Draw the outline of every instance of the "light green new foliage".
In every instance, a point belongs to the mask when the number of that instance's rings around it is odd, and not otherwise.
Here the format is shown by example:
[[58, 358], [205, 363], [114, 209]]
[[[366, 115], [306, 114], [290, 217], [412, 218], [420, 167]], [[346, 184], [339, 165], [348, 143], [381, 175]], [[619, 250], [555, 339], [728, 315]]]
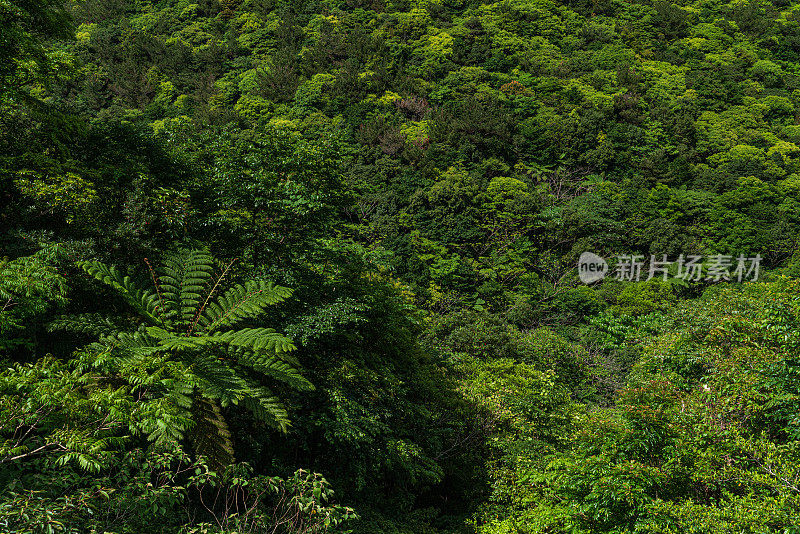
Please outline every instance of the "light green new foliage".
[[223, 292], [221, 287], [231, 265], [216, 273], [218, 264], [208, 252], [199, 250], [182, 250], [165, 256], [161, 266], [150, 270], [150, 288], [145, 287], [146, 282], [124, 275], [117, 269], [97, 261], [79, 263], [83, 270], [112, 288], [137, 312], [139, 319], [134, 328], [121, 328], [112, 321], [92, 315], [65, 317], [54, 323], [53, 327], [100, 335], [83, 357], [81, 365], [103, 370], [128, 382], [147, 396], [158, 396], [191, 414], [189, 426], [173, 428], [158, 424], [146, 430], [153, 441], [178, 440], [189, 436], [198, 451], [220, 467], [233, 462], [233, 444], [221, 408], [233, 405], [243, 405], [259, 419], [283, 431], [290, 425], [288, 415], [280, 399], [262, 384], [267, 376], [301, 390], [314, 388], [299, 372], [296, 360], [288, 354], [296, 348], [290, 339], [270, 328], [235, 327], [243, 322], [261, 316], [267, 308], [288, 298], [293, 291], [270, 282], [253, 280], [233, 286]]
[[33, 255], [12, 260], [0, 257], [0, 354], [11, 348], [30, 343], [30, 339], [25, 334], [25, 329], [37, 314], [43, 313], [55, 303], [63, 303], [66, 290], [66, 280], [53, 265], [56, 252], [55, 248], [46, 248]]

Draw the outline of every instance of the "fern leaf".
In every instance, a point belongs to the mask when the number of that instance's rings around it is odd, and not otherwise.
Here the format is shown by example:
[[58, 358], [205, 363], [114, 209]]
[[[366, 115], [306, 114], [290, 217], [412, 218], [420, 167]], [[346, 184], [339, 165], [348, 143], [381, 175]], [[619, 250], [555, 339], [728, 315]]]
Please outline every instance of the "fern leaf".
[[237, 330], [215, 333], [208, 338], [229, 344], [238, 347], [248, 349], [254, 352], [261, 353], [278, 355], [279, 357], [288, 361], [297, 362], [294, 358], [290, 357], [287, 353], [296, 349], [291, 339], [278, 333], [274, 329], [266, 328], [245, 328]]
[[169, 336], [170, 337], [159, 340], [158, 344], [166, 350], [195, 350], [209, 344], [210, 340], [204, 337]]
[[128, 368], [143, 368], [149, 365], [154, 355], [165, 352], [165, 348], [158, 346], [152, 338], [143, 329], [132, 332], [119, 332], [104, 336], [88, 346], [89, 353], [94, 355], [90, 365], [96, 368], [109, 367], [117, 369]]
[[88, 313], [68, 316], [61, 316], [48, 324], [48, 331], [65, 331], [90, 335], [97, 337], [110, 335], [122, 329], [119, 323], [106, 316], [100, 314]]
[[251, 411], [255, 417], [259, 420], [267, 423], [285, 433], [291, 425], [286, 409], [279, 399], [268, 389], [264, 387], [252, 387], [250, 390], [250, 395], [244, 399], [241, 404]]
[[283, 301], [291, 296], [293, 290], [264, 281], [249, 281], [244, 284], [240, 284], [230, 289], [209, 304], [198, 321], [199, 326], [206, 332], [211, 332], [219, 327], [231, 326], [243, 320], [257, 316], [263, 312], [266, 307]]
[[264, 375], [283, 382], [298, 390], [305, 391], [315, 390], [314, 386], [303, 376], [297, 368], [274, 356], [262, 356], [246, 350], [237, 349], [231, 352], [240, 364], [250, 368]]
[[231, 346], [249, 350], [257, 354], [275, 355], [286, 361], [299, 365], [296, 359], [288, 354], [288, 353], [296, 348], [290, 339], [268, 328], [247, 328], [234, 331], [218, 332], [212, 335], [200, 336], [177, 336], [167, 331], [157, 327], [148, 327], [146, 331], [150, 337], [154, 339], [159, 347], [164, 350], [181, 350], [194, 351], [213, 345]]
[[223, 407], [239, 403], [247, 394], [248, 383], [244, 377], [240, 375], [222, 359], [206, 353], [195, 354], [187, 370], [199, 378], [198, 385], [206, 397], [218, 399]]
[[137, 286], [129, 276], [123, 276], [114, 266], [110, 267], [98, 261], [85, 261], [78, 264], [83, 270], [96, 279], [115, 289], [125, 300], [152, 324], [157, 325], [161, 324], [159, 305], [159, 299], [152, 291], [144, 290]]
[[210, 253], [202, 250], [182, 250], [175, 253], [165, 254], [159, 273], [159, 282], [165, 303], [177, 317], [181, 326], [188, 325], [195, 316], [200, 305], [203, 294], [212, 280], [215, 262]]

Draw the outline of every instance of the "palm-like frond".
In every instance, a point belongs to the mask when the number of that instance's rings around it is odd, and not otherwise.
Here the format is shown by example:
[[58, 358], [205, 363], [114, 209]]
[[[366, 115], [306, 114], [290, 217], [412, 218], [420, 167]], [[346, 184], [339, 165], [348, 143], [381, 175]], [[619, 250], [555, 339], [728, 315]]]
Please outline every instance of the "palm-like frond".
[[128, 276], [121, 273], [115, 267], [106, 265], [98, 261], [85, 261], [78, 264], [83, 270], [98, 280], [113, 288], [135, 309], [149, 322], [155, 325], [162, 324], [161, 313], [158, 296], [151, 291], [142, 289]]
[[264, 281], [249, 281], [244, 284], [238, 285], [230, 289], [215, 300], [209, 303], [198, 320], [198, 325], [206, 332], [211, 332], [222, 327], [229, 327], [243, 320], [258, 316], [269, 306], [283, 301], [291, 296], [293, 290]]
[[212, 335], [190, 336], [175, 335], [158, 327], [147, 327], [146, 332], [157, 341], [158, 345], [170, 350], [194, 350], [203, 348], [213, 345], [226, 345], [249, 350], [260, 355], [274, 355], [281, 359], [296, 365], [298, 361], [288, 353], [296, 348], [290, 339], [269, 328], [247, 328], [234, 331], [216, 332]]
[[48, 331], [65, 331], [90, 335], [98, 337], [112, 334], [120, 330], [122, 327], [119, 321], [112, 320], [110, 317], [94, 313], [87, 313], [68, 316], [63, 316], [56, 319], [48, 324]]
[[213, 278], [215, 261], [211, 254], [202, 250], [182, 250], [176, 253], [165, 254], [156, 284], [166, 306], [174, 317], [179, 327], [188, 326], [194, 318], [199, 308], [205, 292]]
[[286, 360], [296, 364], [296, 360], [288, 355], [288, 352], [295, 350], [295, 346], [290, 339], [269, 328], [242, 328], [244, 329], [222, 332], [218, 332], [206, 337], [211, 340], [221, 342], [238, 347], [248, 349], [258, 353], [267, 354], [274, 354]]
[[206, 352], [195, 355], [186, 361], [187, 371], [197, 376], [204, 396], [220, 401], [221, 406], [225, 407], [238, 404], [247, 394], [248, 384], [246, 378], [227, 362]]
[[297, 368], [284, 361], [274, 356], [266, 356], [247, 350], [231, 347], [228, 352], [241, 365], [247, 367], [267, 376], [285, 383], [298, 390], [305, 391], [313, 390], [314, 386], [301, 374]]
[[250, 395], [242, 400], [241, 404], [247, 408], [258, 420], [265, 422], [279, 429], [283, 432], [287, 431], [290, 425], [290, 421], [285, 408], [281, 401], [267, 387], [258, 387], [254, 385], [249, 389]]
[[92, 344], [93, 347], [105, 352], [115, 351], [118, 358], [123, 359], [131, 357], [147, 357], [159, 352], [166, 352], [166, 348], [159, 345], [153, 339], [143, 328], [132, 332], [115, 332], [111, 334], [103, 336], [96, 342]]

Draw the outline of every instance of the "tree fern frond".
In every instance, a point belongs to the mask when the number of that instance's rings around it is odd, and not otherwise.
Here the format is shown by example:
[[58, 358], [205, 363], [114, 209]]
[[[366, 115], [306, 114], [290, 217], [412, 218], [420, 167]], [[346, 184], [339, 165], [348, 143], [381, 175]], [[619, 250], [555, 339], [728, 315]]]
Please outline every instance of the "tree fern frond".
[[199, 396], [194, 399], [192, 411], [195, 424], [191, 431], [190, 435], [197, 453], [207, 457], [212, 468], [221, 468], [234, 463], [234, 453], [231, 435], [218, 404], [212, 400]]
[[212, 280], [215, 262], [214, 258], [207, 251], [199, 250], [182, 250], [177, 252], [165, 254], [159, 274], [158, 280], [166, 305], [175, 313], [181, 326], [189, 325], [195, 317], [204, 293]]
[[210, 254], [204, 251], [194, 250], [189, 253], [186, 262], [185, 276], [182, 282], [180, 295], [181, 317], [182, 324], [189, 324], [194, 318], [200, 306], [204, 292], [209, 291], [209, 286], [213, 279], [215, 260]]
[[197, 310], [195, 313], [193, 321], [189, 329], [189, 335], [193, 332], [201, 318], [203, 313], [213, 297], [215, 296], [217, 289], [222, 281], [224, 280], [236, 260], [236, 258], [226, 265], [223, 271], [216, 279], [212, 287], [208, 292], [204, 302]]
[[150, 338], [144, 330], [141, 329], [130, 332], [126, 331], [119, 331], [100, 337], [93, 345], [98, 345], [104, 348], [119, 348], [123, 350], [129, 350], [153, 347], [154, 344]]
[[183, 250], [167, 254], [158, 268], [148, 266], [155, 292], [141, 289], [144, 285], [99, 262], [85, 262], [81, 265], [87, 272], [115, 289], [146, 319], [133, 331], [96, 316], [79, 316], [54, 322], [52, 328], [70, 329], [100, 335], [99, 339], [77, 354], [76, 363], [117, 388], [120, 382], [140, 399], [136, 427], [160, 446], [175, 447], [185, 436], [192, 439], [198, 452], [220, 467], [233, 461], [232, 440], [221, 410], [229, 405], [238, 405], [250, 410], [256, 418], [284, 431], [290, 426], [287, 410], [276, 396], [256, 379], [256, 373], [282, 382], [293, 388], [306, 391], [314, 389], [311, 383], [300, 374], [298, 361], [290, 355], [296, 348], [291, 339], [269, 328], [244, 328], [234, 331], [229, 327], [262, 314], [267, 306], [283, 301], [293, 293], [290, 289], [264, 281], [250, 281], [218, 294], [230, 264], [217, 276], [214, 271], [216, 262], [208, 251]]
[[113, 288], [133, 307], [152, 324], [161, 324], [158, 296], [151, 291], [142, 289], [136, 285], [130, 277], [122, 274], [114, 266], [110, 267], [98, 261], [85, 261], [78, 264], [83, 270], [98, 280]]
[[128, 383], [138, 388], [142, 388], [150, 394], [166, 394], [173, 391], [176, 395], [190, 395], [201, 385], [202, 379], [194, 374], [181, 362], [166, 361], [165, 357], [148, 358], [135, 355], [126, 361], [126, 365], [121, 370]]
[[147, 327], [146, 332], [162, 350], [181, 350], [194, 351], [212, 345], [219, 345], [236, 347], [249, 350], [262, 355], [276, 356], [285, 361], [298, 365], [297, 360], [288, 353], [296, 348], [290, 339], [268, 328], [248, 328], [235, 331], [218, 332], [211, 335], [197, 336], [190, 336], [176, 335], [158, 327]]
[[297, 368], [284, 361], [274, 356], [265, 356], [256, 354], [251, 351], [239, 349], [232, 349], [232, 353], [236, 358], [239, 364], [250, 368], [264, 375], [286, 383], [290, 386], [301, 391], [309, 391], [315, 389], [313, 385], [303, 376]]
[[94, 313], [87, 313], [68, 316], [62, 316], [50, 322], [47, 327], [49, 332], [58, 331], [65, 331], [90, 335], [97, 337], [110, 335], [118, 331], [122, 328], [118, 321], [113, 320], [109, 317]]
[[253, 387], [249, 389], [250, 395], [243, 399], [241, 404], [250, 410], [256, 418], [273, 426], [282, 432], [286, 432], [291, 425], [289, 419], [288, 414], [284, 406], [278, 398], [268, 389], [264, 387]]
[[159, 345], [142, 329], [132, 332], [118, 332], [101, 337], [98, 341], [91, 343], [88, 347], [89, 352], [94, 354], [92, 366], [103, 366], [103, 363], [113, 363], [114, 368], [129, 368], [146, 367], [151, 361], [155, 354], [164, 352], [167, 350]]
[[146, 331], [148, 335], [157, 340], [162, 340], [174, 337], [174, 334], [162, 328], [156, 326], [146, 327]]
[[240, 321], [257, 316], [262, 313], [267, 306], [278, 303], [290, 297], [292, 293], [291, 289], [264, 281], [249, 281], [244, 284], [240, 284], [230, 289], [207, 306], [202, 316], [198, 319], [198, 323], [204, 331], [209, 332], [221, 327], [233, 325]]
[[239, 330], [230, 330], [226, 332], [216, 332], [206, 338], [237, 347], [250, 350], [256, 353], [279, 356], [279, 358], [295, 365], [299, 365], [297, 359], [288, 354], [296, 348], [292, 340], [270, 328], [243, 328]]
[[174, 336], [175, 335], [158, 340], [158, 345], [166, 350], [192, 350], [200, 348], [212, 342], [208, 337], [198, 337]]
[[239, 403], [246, 394], [248, 386], [246, 379], [239, 374], [223, 360], [208, 354], [197, 354], [191, 360], [188, 370], [199, 378], [199, 385], [206, 397], [218, 399], [223, 407]]
[[182, 388], [178, 387], [174, 387], [167, 392], [166, 397], [170, 399], [176, 407], [189, 410], [191, 408], [193, 401], [191, 394], [193, 388], [189, 387]]

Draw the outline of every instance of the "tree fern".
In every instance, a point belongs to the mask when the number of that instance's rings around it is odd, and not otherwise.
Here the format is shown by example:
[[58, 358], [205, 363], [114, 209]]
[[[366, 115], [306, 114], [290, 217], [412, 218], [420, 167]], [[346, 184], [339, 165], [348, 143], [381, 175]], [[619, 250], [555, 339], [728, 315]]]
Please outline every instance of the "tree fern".
[[230, 351], [240, 364], [268, 376], [286, 383], [292, 387], [299, 390], [310, 390], [314, 387], [299, 372], [297, 368], [273, 356], [261, 356], [251, 351], [239, 349], [235, 349]]
[[53, 323], [51, 327], [98, 335], [98, 340], [87, 347], [82, 358], [90, 365], [128, 383], [149, 399], [160, 399], [178, 413], [186, 414], [185, 423], [175, 414], [175, 428], [168, 428], [163, 418], [144, 430], [157, 443], [190, 438], [198, 452], [220, 467], [233, 461], [233, 443], [222, 413], [222, 407], [240, 405], [251, 411], [256, 418], [285, 431], [290, 424], [287, 412], [280, 400], [262, 381], [274, 380], [302, 390], [314, 388], [299, 372], [297, 360], [289, 354], [296, 348], [290, 339], [270, 328], [231, 328], [243, 321], [259, 317], [267, 308], [288, 298], [292, 290], [266, 281], [254, 280], [220, 291], [230, 267], [222, 269], [207, 251], [183, 250], [164, 255], [163, 264], [153, 270], [148, 262], [150, 286], [100, 262], [83, 262], [79, 264], [90, 275], [116, 290], [141, 318], [141, 323], [133, 329], [124, 329], [107, 318], [86, 315], [63, 318]]
[[258, 353], [273, 354], [285, 359], [290, 359], [288, 352], [292, 351], [296, 348], [290, 339], [268, 328], [246, 328], [234, 331], [218, 332], [210, 336], [205, 336], [206, 339], [220, 342], [239, 347], [249, 349]]

